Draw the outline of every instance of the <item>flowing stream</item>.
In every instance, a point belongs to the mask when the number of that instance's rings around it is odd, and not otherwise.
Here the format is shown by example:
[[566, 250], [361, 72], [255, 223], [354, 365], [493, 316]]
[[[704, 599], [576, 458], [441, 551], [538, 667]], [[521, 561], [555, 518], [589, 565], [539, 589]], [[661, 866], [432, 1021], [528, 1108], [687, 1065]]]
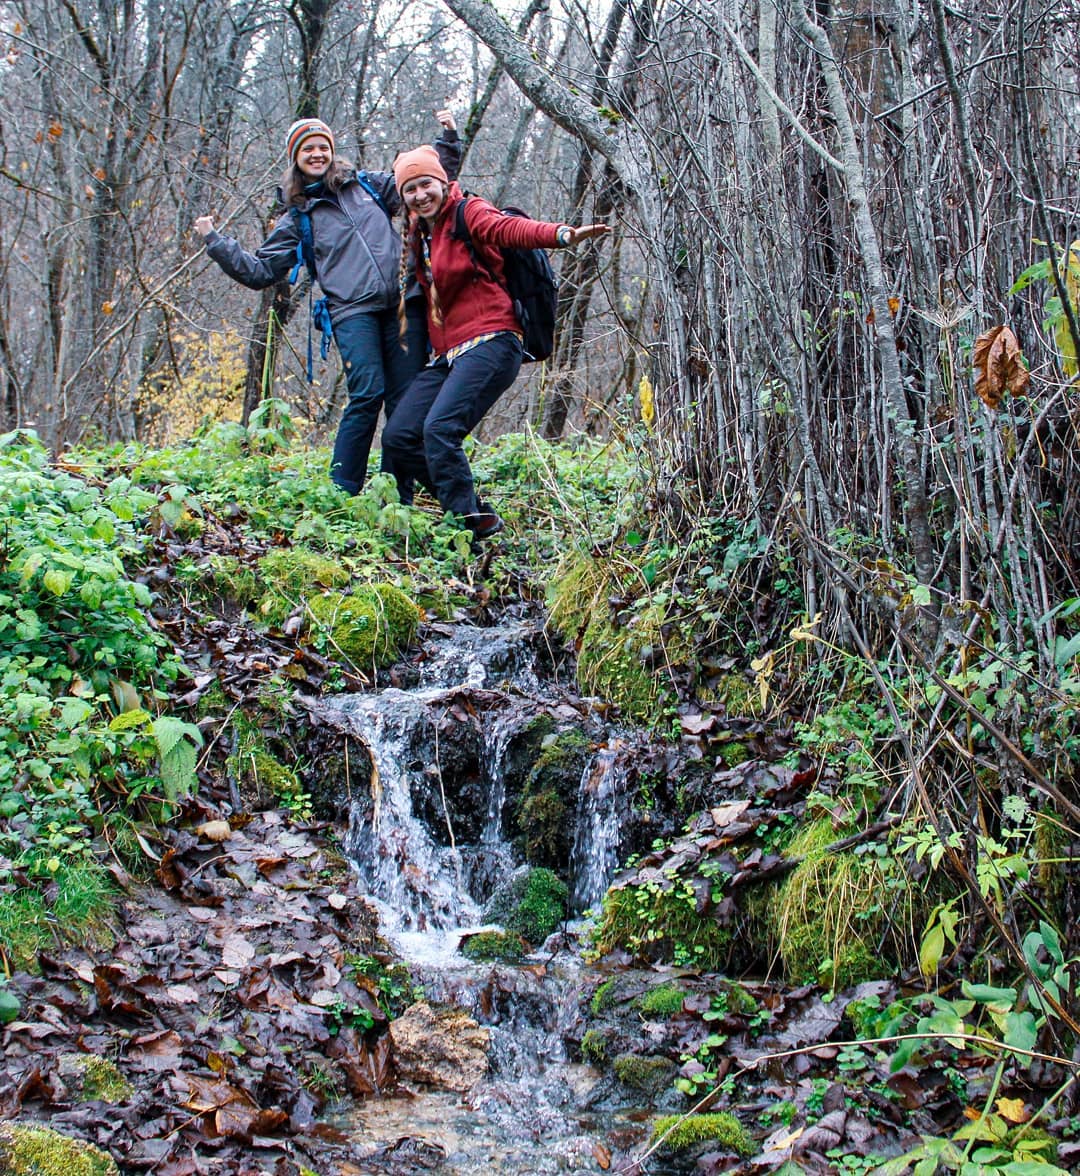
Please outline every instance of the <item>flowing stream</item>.
[[[406, 962], [430, 1005], [462, 1007], [488, 1032], [487, 1077], [464, 1093], [419, 1088], [406, 1096], [368, 1100], [346, 1125], [366, 1145], [382, 1145], [395, 1154], [410, 1141], [399, 1170], [512, 1175], [604, 1171], [615, 1147], [627, 1150], [643, 1136], [642, 1112], [603, 1101], [611, 1085], [597, 1070], [567, 1057], [565, 1032], [578, 1013], [583, 971], [580, 954], [581, 912], [598, 906], [618, 863], [621, 827], [626, 811], [626, 763], [634, 748], [630, 735], [610, 728], [590, 706], [559, 689], [538, 627], [522, 622], [485, 630], [462, 625], [436, 626], [408, 685], [319, 701], [318, 715], [362, 742], [372, 760], [371, 786], [352, 802], [346, 849], [380, 915], [381, 933]], [[539, 714], [587, 737], [589, 749], [576, 791], [569, 883], [573, 918], [544, 947], [519, 965], [470, 963], [458, 950], [464, 936], [483, 924], [484, 905], [522, 862], [507, 833], [514, 799], [507, 790], [508, 765]]]

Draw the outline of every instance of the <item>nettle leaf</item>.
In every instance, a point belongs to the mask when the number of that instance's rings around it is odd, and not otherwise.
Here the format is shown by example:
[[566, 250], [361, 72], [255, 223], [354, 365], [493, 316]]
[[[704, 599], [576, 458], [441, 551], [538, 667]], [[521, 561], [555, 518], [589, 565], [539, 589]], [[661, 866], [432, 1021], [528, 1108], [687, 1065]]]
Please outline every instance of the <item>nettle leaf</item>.
[[103, 586], [98, 580], [90, 580], [80, 586], [79, 594], [82, 601], [91, 609], [96, 609], [100, 607], [103, 597]]
[[61, 596], [68, 592], [74, 579], [73, 573], [69, 571], [63, 571], [58, 568], [52, 568], [43, 575], [43, 585], [48, 591], [57, 596]]
[[941, 924], [937, 923], [929, 929], [923, 938], [919, 955], [921, 973], [927, 977], [931, 977], [936, 971], [945, 949], [945, 934]]
[[37, 614], [32, 610], [19, 608], [15, 611], [19, 621], [16, 627], [16, 635], [21, 641], [31, 642], [36, 640], [41, 634], [42, 626]]
[[89, 533], [96, 539], [105, 543], [112, 543], [116, 535], [115, 522], [106, 515], [100, 515], [95, 521]]
[[18, 1017], [20, 1010], [20, 1002], [16, 994], [6, 988], [0, 988], [0, 1024], [6, 1024], [12, 1022]]
[[979, 1003], [985, 1004], [1001, 1012], [1006, 1012], [1015, 1006], [1018, 995], [1014, 988], [996, 987], [990, 985], [969, 983], [965, 980], [961, 985], [964, 995]]
[[113, 732], [122, 732], [146, 725], [152, 721], [151, 715], [143, 709], [137, 708], [125, 712], [112, 719], [109, 724], [109, 730]]
[[57, 700], [61, 705], [61, 711], [60, 720], [63, 727], [69, 730], [84, 722], [94, 711], [94, 707], [83, 699], [72, 697], [62, 697]]
[[166, 796], [173, 802], [177, 797], [191, 795], [197, 787], [196, 765], [198, 748], [203, 744], [202, 732], [194, 725], [171, 716], [163, 716], [153, 721], [152, 726], [160, 755], [162, 780]]
[[183, 517], [185, 508], [183, 501], [179, 501], [169, 498], [160, 502], [158, 508], [162, 518], [170, 528], [174, 528], [180, 523]]
[[30, 553], [23, 562], [20, 574], [20, 578], [24, 584], [31, 579], [45, 562], [45, 556], [43, 552], [38, 551]]
[[1019, 1013], [1011, 1012], [1005, 1017], [1004, 1036], [1005, 1043], [1010, 1047], [1023, 1050], [1034, 1050], [1036, 1043], [1038, 1031], [1034, 1014], [1029, 1011]]

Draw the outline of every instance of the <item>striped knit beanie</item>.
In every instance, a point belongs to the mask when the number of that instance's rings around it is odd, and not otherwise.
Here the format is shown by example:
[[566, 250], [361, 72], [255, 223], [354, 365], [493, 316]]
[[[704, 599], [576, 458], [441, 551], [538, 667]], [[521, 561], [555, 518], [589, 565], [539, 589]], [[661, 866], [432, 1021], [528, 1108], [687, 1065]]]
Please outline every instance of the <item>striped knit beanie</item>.
[[324, 136], [329, 142], [333, 154], [335, 146], [333, 133], [324, 122], [316, 118], [299, 119], [291, 125], [287, 133], [286, 148], [290, 164], [295, 164], [298, 152], [303, 142], [312, 136]]

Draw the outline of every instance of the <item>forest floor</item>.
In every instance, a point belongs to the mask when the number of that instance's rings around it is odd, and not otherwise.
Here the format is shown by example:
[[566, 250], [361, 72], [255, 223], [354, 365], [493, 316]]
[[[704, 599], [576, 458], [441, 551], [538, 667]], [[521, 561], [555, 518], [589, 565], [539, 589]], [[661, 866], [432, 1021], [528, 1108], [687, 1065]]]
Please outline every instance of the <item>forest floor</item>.
[[[327, 1121], [344, 1104], [403, 1092], [386, 1027], [413, 995], [377, 931], [377, 918], [340, 850], [341, 825], [298, 818], [296, 810], [251, 803], [225, 765], [230, 750], [214, 740], [200, 767], [199, 788], [168, 821], [144, 830], [136, 852], [97, 842], [116, 887], [113, 913], [74, 945], [60, 933], [30, 968], [9, 968], [0, 1028], [0, 1157], [7, 1123], [42, 1124], [103, 1149], [125, 1173], [317, 1176], [453, 1171], [431, 1141], [407, 1134], [389, 1144], [366, 1144]], [[598, 1147], [586, 1170], [621, 1173], [843, 1173], [949, 1171], [1027, 1176], [1080, 1169], [1080, 1120], [1066, 1047], [1041, 1036], [1044, 1057], [1012, 1053], [969, 1033], [959, 985], [938, 994], [917, 967], [874, 979], [833, 992], [828, 985], [779, 983], [762, 968], [715, 972], [650, 960], [627, 944], [612, 943], [590, 965], [566, 1048], [597, 1067], [599, 1110], [634, 1101], [646, 1112], [731, 1112], [747, 1133], [736, 1148], [717, 1148], [706, 1134], [683, 1154], [640, 1157], [642, 1134]], [[641, 895], [667, 871], [691, 867], [690, 909], [747, 937], [753, 885], [779, 873], [782, 837], [807, 817], [806, 795], [812, 785], [836, 846], [848, 847], [843, 780], [790, 765], [791, 741], [762, 721], [732, 719], [721, 703], [694, 701], [677, 708], [681, 740], [652, 739], [656, 781], [672, 749], [703, 762], [704, 803], [684, 833], [657, 826], [662, 844], [634, 864]], [[268, 681], [301, 683], [306, 691], [369, 689], [372, 685], [287, 629], [244, 621], [244, 608], [211, 608], [189, 585], [205, 578], [213, 559], [234, 559], [233, 577], [262, 587], [260, 558], [297, 527], [270, 521], [256, 540], [224, 510], [203, 512], [191, 538], [162, 525], [138, 574], [161, 591], [154, 622], [190, 668], [169, 703], [186, 715], [216, 686], [220, 698], [200, 721], [207, 734], [223, 731], [235, 710], [265, 704]], [[444, 591], [473, 624], [492, 624], [510, 604], [542, 597], [550, 566], [519, 568], [500, 546], [502, 601], [488, 584], [492, 548]], [[619, 595], [602, 600], [623, 618], [617, 639], [646, 617]], [[978, 995], [993, 1017], [1010, 990], [981, 984]], [[732, 885], [714, 901], [710, 876], [694, 871], [717, 868]], [[738, 741], [748, 758], [730, 768], [723, 752]], [[918, 1024], [920, 1048], [900, 1049]], [[994, 961], [995, 979], [1009, 973], [1010, 961]], [[287, 730], [293, 718], [286, 708], [274, 718]], [[677, 993], [663, 1008], [655, 988]]]

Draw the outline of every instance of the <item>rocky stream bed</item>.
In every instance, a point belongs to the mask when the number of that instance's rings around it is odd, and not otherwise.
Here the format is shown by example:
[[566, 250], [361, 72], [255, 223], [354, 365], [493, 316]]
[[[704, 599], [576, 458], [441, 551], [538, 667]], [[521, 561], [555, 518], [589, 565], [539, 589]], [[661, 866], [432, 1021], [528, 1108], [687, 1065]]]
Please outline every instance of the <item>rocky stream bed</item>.
[[[536, 620], [521, 615], [487, 627], [445, 624], [424, 628], [417, 651], [374, 689], [298, 697], [265, 724], [268, 749], [303, 748], [301, 771], [323, 818], [298, 821], [250, 781], [220, 773], [145, 850], [153, 871], [137, 879], [115, 862], [116, 911], [92, 942], [39, 955], [37, 969], [10, 978], [21, 1009], [0, 1036], [0, 1152], [12, 1172], [195, 1174], [447, 1174], [860, 1172], [954, 1122], [989, 1083], [989, 1062], [977, 1053], [890, 1070], [888, 1051], [845, 1045], [856, 1034], [851, 1009], [888, 1009], [905, 977], [826, 990], [771, 980], [765, 946], [739, 940], [747, 925], [739, 895], [788, 868], [760, 833], [799, 809], [809, 785], [828, 790], [820, 775], [779, 763], [782, 740], [747, 720], [699, 710], [683, 715], [683, 744], [661, 743], [616, 723], [603, 706], [573, 695], [561, 656]], [[606, 947], [583, 912], [597, 909], [606, 889], [662, 880], [705, 857], [722, 863], [727, 889], [689, 894], [688, 907], [724, 931], [706, 965], [648, 963], [648, 953]], [[492, 903], [527, 866], [549, 868], [566, 884], [571, 908], [551, 934], [499, 959], [466, 959], [460, 948], [494, 923]], [[97, 1149], [17, 1168], [17, 1130], [45, 1126]], [[658, 1117], [691, 1111], [724, 1114], [674, 1150], [674, 1136], [653, 1142]], [[743, 757], [731, 766], [717, 751], [737, 738]], [[228, 697], [203, 720], [209, 733], [224, 719]], [[225, 644], [237, 665], [236, 638], [223, 631], [207, 639]]]

